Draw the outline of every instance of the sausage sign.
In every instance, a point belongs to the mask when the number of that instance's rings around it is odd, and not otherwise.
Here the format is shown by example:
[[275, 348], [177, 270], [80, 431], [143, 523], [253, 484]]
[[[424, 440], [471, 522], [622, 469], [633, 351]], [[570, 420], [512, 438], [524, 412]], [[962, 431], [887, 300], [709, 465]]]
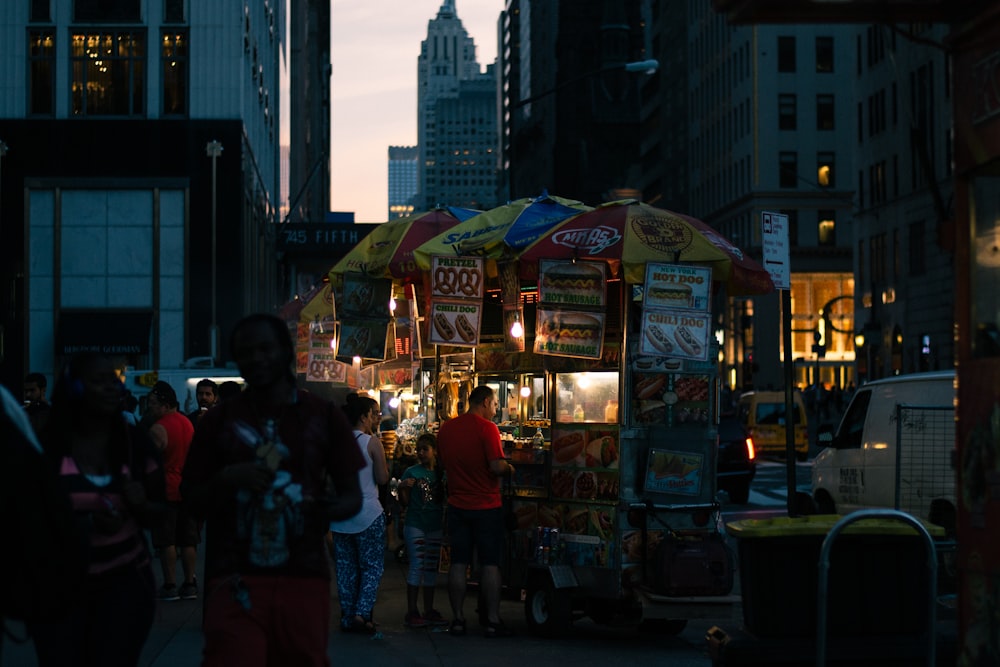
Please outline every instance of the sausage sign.
[[711, 270], [703, 267], [648, 263], [647, 268], [639, 352], [643, 355], [707, 361], [709, 349], [710, 315], [708, 311]]

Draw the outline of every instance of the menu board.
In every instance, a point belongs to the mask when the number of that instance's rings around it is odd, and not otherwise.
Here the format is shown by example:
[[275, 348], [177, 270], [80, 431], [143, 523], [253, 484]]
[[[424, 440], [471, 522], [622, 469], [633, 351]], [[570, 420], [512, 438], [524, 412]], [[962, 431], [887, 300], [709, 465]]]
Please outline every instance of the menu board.
[[662, 449], [650, 449], [644, 483], [644, 491], [649, 492], [698, 496], [701, 491], [702, 474], [704, 466], [704, 454], [689, 452], [679, 452]]
[[431, 308], [427, 316], [430, 320], [429, 339], [431, 343], [459, 346], [476, 346], [479, 340], [481, 320], [482, 303], [473, 301], [444, 301], [436, 300], [431, 302]]
[[640, 355], [647, 355], [706, 361], [708, 357], [709, 341], [711, 330], [711, 319], [707, 313], [697, 313], [689, 311], [669, 309], [643, 309], [641, 326], [642, 336], [639, 345]]
[[536, 354], [543, 354], [600, 359], [602, 354], [606, 315], [602, 313], [537, 308], [535, 336], [533, 349]]
[[483, 260], [479, 257], [455, 257], [433, 256], [431, 264], [431, 298], [443, 298], [482, 299], [484, 286], [483, 273]]
[[[337, 351], [337, 356], [343, 358], [359, 357], [363, 359], [384, 359], [386, 355], [387, 325], [383, 320], [357, 319], [342, 322], [340, 326], [340, 339]], [[389, 331], [393, 331], [392, 327], [388, 327]]]
[[382, 279], [373, 279], [363, 274], [344, 273], [343, 304], [338, 304], [342, 321], [350, 318], [346, 316], [376, 317], [384, 321], [388, 319], [389, 313], [389, 305], [392, 289], [391, 281]]
[[539, 265], [539, 302], [570, 307], [582, 307], [604, 308], [606, 304], [606, 277], [607, 265], [603, 262], [540, 260]]
[[710, 305], [711, 269], [704, 267], [649, 263], [647, 267], [643, 298], [643, 308], [639, 354], [646, 355], [706, 361], [708, 357], [711, 322], [709, 309]]

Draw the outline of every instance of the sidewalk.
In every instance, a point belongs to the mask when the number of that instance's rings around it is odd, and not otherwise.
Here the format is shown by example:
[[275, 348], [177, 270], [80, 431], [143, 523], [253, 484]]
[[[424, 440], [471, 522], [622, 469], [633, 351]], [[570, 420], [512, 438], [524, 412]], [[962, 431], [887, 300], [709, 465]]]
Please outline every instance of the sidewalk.
[[[523, 603], [515, 600], [502, 600], [501, 615], [518, 636], [490, 641], [482, 636], [476, 620], [476, 595], [474, 590], [467, 595], [464, 610], [468, 625], [468, 636], [452, 638], [445, 629], [409, 629], [402, 624], [406, 609], [405, 567], [387, 551], [385, 570], [374, 615], [382, 633], [380, 638], [342, 633], [336, 628], [339, 615], [335, 584], [330, 582], [333, 601], [329, 654], [333, 666], [353, 665], [433, 667], [471, 667], [530, 663], [554, 665], [572, 662], [579, 664], [599, 663], [604, 667], [633, 667], [638, 663], [668, 659], [674, 667], [705, 667], [711, 663], [705, 655], [704, 633], [713, 623], [706, 621], [692, 621], [682, 635], [675, 637], [659, 637], [640, 633], [634, 628], [611, 628], [597, 625], [587, 619], [576, 622], [570, 639], [550, 640], [530, 636], [524, 620]], [[139, 664], [143, 667], [186, 667], [200, 664], [202, 642], [201, 627], [201, 600], [162, 602]], [[5, 640], [0, 660], [1, 667], [37, 667], [32, 645], [14, 645], [10, 640]], [[444, 575], [439, 575], [434, 605], [447, 617], [450, 613]]]

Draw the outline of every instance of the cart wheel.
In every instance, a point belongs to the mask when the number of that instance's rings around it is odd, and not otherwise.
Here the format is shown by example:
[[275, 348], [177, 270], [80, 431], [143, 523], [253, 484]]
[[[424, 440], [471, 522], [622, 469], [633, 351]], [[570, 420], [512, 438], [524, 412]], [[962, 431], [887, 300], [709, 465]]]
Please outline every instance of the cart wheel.
[[651, 633], [660, 636], [675, 636], [683, 632], [688, 623], [687, 619], [646, 619], [641, 622], [639, 626], [639, 631], [645, 633]]
[[549, 576], [537, 576], [531, 578], [527, 585], [525, 601], [525, 618], [530, 631], [535, 634], [548, 637], [560, 636], [569, 632], [572, 625], [572, 603], [569, 589], [556, 589]]

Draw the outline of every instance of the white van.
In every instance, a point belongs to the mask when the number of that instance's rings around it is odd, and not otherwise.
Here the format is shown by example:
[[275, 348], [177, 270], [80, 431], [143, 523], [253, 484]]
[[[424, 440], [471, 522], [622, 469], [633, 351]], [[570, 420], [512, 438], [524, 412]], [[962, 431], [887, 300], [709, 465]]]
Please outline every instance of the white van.
[[820, 428], [819, 443], [825, 447], [814, 460], [812, 468], [812, 496], [816, 511], [822, 514], [846, 514], [862, 508], [895, 508], [942, 526], [950, 533], [954, 533], [956, 510], [956, 479], [952, 463], [955, 446], [955, 416], [956, 384], [954, 370], [897, 376], [868, 383], [859, 388], [850, 403], [836, 431]]

